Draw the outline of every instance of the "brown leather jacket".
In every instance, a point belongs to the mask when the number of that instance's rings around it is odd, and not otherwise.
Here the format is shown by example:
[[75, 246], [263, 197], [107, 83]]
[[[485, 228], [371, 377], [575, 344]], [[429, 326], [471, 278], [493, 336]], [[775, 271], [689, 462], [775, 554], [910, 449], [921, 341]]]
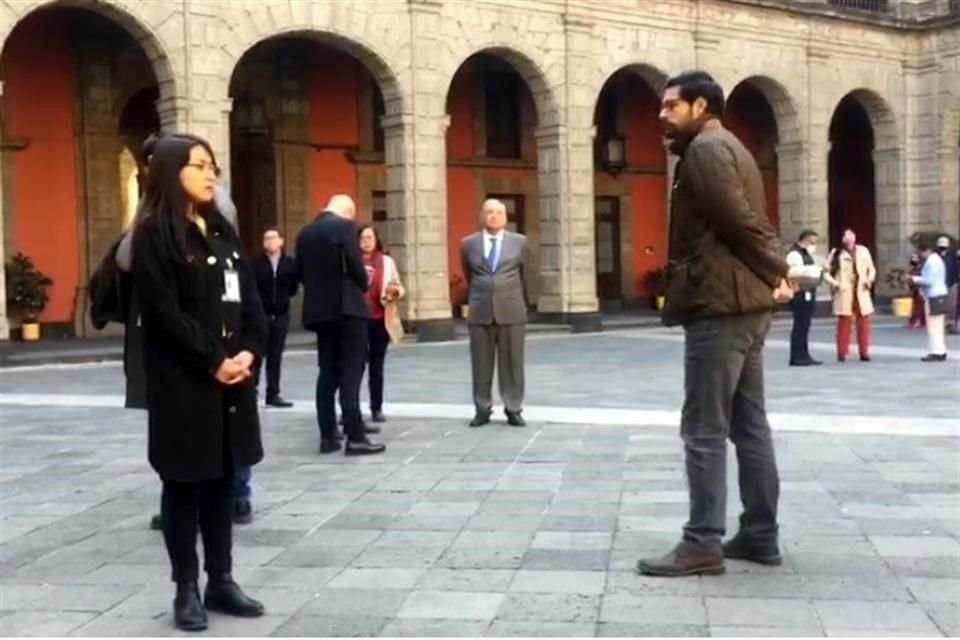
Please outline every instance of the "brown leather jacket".
[[665, 325], [683, 325], [703, 318], [769, 311], [777, 307], [771, 293], [788, 271], [778, 239], [765, 214], [764, 188], [759, 170], [751, 154], [737, 138], [715, 119], [707, 122], [693, 139], [677, 150], [681, 157], [675, 171], [672, 190], [667, 294], [662, 318]]

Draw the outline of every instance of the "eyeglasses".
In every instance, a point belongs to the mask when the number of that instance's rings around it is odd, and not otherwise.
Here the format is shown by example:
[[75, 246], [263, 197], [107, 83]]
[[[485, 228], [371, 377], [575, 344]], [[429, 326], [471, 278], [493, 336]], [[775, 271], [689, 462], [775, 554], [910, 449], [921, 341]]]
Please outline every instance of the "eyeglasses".
[[219, 177], [221, 173], [220, 168], [216, 164], [212, 163], [188, 163], [184, 166], [187, 166], [199, 169], [202, 172], [211, 172], [215, 177]]

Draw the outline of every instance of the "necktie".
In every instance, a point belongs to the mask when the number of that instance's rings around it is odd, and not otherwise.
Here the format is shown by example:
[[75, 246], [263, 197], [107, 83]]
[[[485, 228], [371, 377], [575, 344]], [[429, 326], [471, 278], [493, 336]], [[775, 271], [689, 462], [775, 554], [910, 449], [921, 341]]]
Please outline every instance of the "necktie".
[[490, 238], [490, 248], [487, 259], [489, 271], [495, 271], [498, 261], [499, 257], [498, 253], [497, 238]]

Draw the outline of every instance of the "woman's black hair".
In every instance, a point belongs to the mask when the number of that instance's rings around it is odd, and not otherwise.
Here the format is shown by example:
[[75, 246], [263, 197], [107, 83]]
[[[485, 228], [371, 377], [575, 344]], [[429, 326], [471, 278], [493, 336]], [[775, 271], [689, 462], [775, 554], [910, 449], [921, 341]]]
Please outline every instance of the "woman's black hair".
[[[143, 204], [144, 220], [154, 219], [162, 244], [174, 260], [185, 261], [187, 256], [186, 235], [189, 223], [186, 214], [190, 201], [180, 182], [180, 172], [189, 161], [191, 150], [197, 146], [203, 147], [216, 162], [212, 149], [205, 139], [190, 134], [173, 134], [160, 137], [155, 143], [149, 166]], [[206, 217], [216, 211], [214, 203], [197, 203], [197, 214]]]
[[358, 241], [364, 230], [371, 229], [375, 238], [375, 250], [385, 255], [389, 255], [389, 253], [382, 241], [379, 233], [375, 225], [371, 223], [365, 223], [358, 229]]

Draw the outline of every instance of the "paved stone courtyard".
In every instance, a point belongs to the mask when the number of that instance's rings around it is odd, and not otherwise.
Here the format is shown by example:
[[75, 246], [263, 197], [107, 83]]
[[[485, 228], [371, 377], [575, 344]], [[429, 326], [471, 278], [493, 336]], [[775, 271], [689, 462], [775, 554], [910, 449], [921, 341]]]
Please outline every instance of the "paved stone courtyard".
[[[317, 436], [309, 406], [315, 362], [308, 353], [290, 355], [285, 370], [285, 394], [299, 402], [295, 410], [263, 412], [267, 459], [255, 469], [255, 523], [235, 529], [235, 576], [269, 611], [263, 619], [238, 620], [212, 614], [209, 635], [420, 636], [646, 636], [651, 635], [960, 636], [960, 368], [956, 359], [944, 365], [922, 365], [923, 335], [879, 322], [873, 361], [798, 370], [785, 367], [785, 325], [774, 330], [768, 349], [768, 390], [782, 479], [782, 544], [786, 565], [768, 569], [730, 560], [725, 576], [672, 580], [639, 577], [632, 569], [639, 556], [663, 552], [675, 541], [686, 510], [681, 451], [671, 413], [679, 407], [680, 345], [677, 334], [663, 330], [532, 338], [529, 343], [530, 427], [518, 430], [501, 423], [479, 430], [465, 427], [470, 392], [465, 345], [403, 345], [388, 356], [387, 455], [362, 459], [316, 455]], [[116, 407], [123, 375], [115, 363], [106, 365], [0, 370], [0, 635], [172, 635], [170, 573], [160, 535], [147, 529], [147, 520], [158, 504], [158, 480], [145, 462], [144, 415]], [[739, 497], [731, 485], [728, 526], [734, 527]], [[831, 327], [818, 324], [814, 340], [828, 343]], [[650, 416], [650, 423], [627, 424], [623, 416]]]

